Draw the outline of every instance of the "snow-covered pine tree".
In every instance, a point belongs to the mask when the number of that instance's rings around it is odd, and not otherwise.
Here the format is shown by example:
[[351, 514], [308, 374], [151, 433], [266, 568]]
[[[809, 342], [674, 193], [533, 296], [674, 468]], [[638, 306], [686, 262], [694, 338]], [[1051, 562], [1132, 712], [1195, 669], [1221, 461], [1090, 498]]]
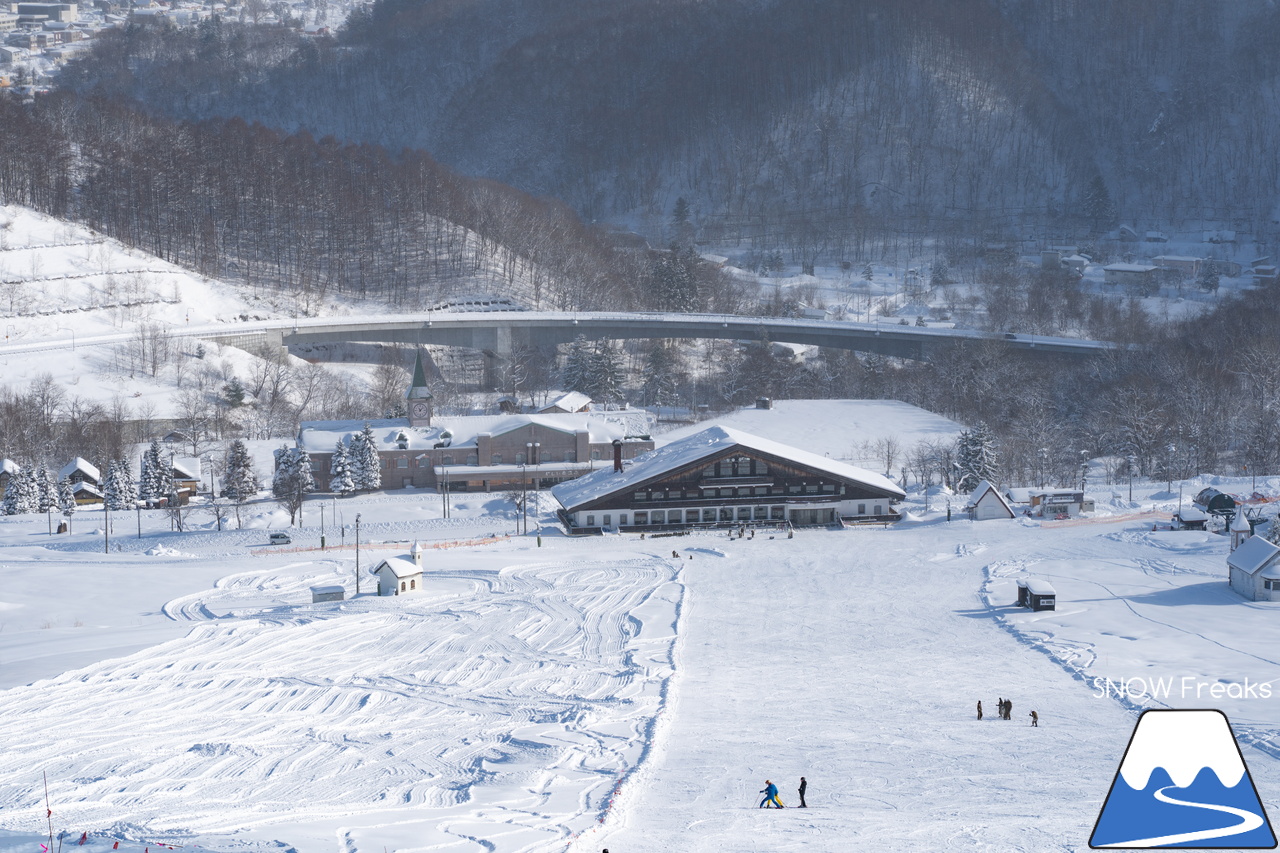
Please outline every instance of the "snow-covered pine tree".
[[67, 519], [69, 527], [71, 518], [77, 508], [75, 497], [74, 486], [69, 478], [64, 478], [58, 485], [58, 504], [62, 514]]
[[243, 440], [237, 439], [231, 443], [227, 453], [226, 471], [223, 482], [222, 495], [238, 503], [248, 500], [256, 495], [261, 486], [253, 466], [252, 459]]
[[970, 493], [984, 479], [995, 484], [998, 468], [998, 456], [995, 438], [990, 429], [985, 423], [980, 422], [971, 430], [962, 431], [957, 443], [958, 491], [962, 493]]
[[139, 499], [150, 505], [169, 494], [165, 472], [165, 466], [162, 460], [162, 452], [157, 440], [153, 439], [149, 447], [142, 455], [140, 462], [140, 477], [138, 483], [138, 489]]
[[591, 361], [591, 374], [589, 396], [600, 402], [612, 403], [622, 399], [622, 371], [618, 354], [609, 341], [600, 339], [596, 344]]
[[7, 486], [2, 508], [5, 515], [13, 515], [37, 511], [39, 503], [36, 470], [27, 465], [18, 473], [12, 476]]
[[351, 468], [347, 446], [341, 438], [336, 441], [335, 449], [331, 458], [330, 474], [331, 474], [329, 487], [331, 492], [341, 495], [347, 494], [355, 490], [355, 486], [351, 472]]
[[375, 490], [381, 488], [382, 483], [381, 472], [381, 461], [370, 423], [366, 422], [362, 431], [353, 435], [348, 456], [353, 484], [357, 490]]
[[314, 482], [309, 455], [300, 448], [281, 447], [274, 452], [276, 468], [272, 486], [272, 493], [280, 504], [290, 512], [292, 525], [304, 501], [305, 494], [314, 490]]
[[109, 465], [107, 478], [104, 487], [104, 497], [107, 507], [111, 510], [120, 511], [134, 508], [136, 501], [136, 490], [131, 475], [130, 466], [126, 460], [112, 460]]
[[40, 512], [48, 512], [60, 506], [59, 491], [59, 486], [52, 473], [42, 465], [37, 471], [35, 479], [36, 495], [36, 509]]
[[570, 343], [561, 373], [561, 384], [567, 391], [575, 391], [590, 394], [592, 371], [592, 349], [584, 335], [579, 335]]
[[678, 369], [672, 353], [659, 342], [652, 342], [646, 352], [643, 390], [646, 403], [650, 405], [668, 405], [675, 401], [678, 383]]
[[137, 504], [138, 499], [137, 488], [131, 472], [131, 466], [127, 459], [120, 459], [116, 462], [119, 471], [118, 486], [120, 504], [122, 509], [134, 508]]

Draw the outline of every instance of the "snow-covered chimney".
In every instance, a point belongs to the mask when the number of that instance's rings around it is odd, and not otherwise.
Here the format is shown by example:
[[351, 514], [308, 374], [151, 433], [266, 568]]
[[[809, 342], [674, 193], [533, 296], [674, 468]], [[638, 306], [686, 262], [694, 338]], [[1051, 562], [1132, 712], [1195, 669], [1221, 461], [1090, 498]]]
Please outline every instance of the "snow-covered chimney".
[[622, 453], [622, 440], [614, 439], [612, 443], [613, 447], [614, 472], [623, 472]]

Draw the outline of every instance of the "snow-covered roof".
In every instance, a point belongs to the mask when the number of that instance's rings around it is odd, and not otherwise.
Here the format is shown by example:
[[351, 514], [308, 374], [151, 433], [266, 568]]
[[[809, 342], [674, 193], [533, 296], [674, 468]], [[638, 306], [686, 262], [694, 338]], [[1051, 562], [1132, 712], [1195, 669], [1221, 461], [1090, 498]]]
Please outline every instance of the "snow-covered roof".
[[1252, 528], [1243, 511], [1234, 514], [1229, 525], [1229, 530], [1236, 532], [1250, 532]]
[[1193, 506], [1182, 506], [1175, 515], [1183, 521], [1207, 521], [1208, 517], [1207, 513]]
[[1056, 595], [1056, 590], [1049, 581], [1039, 578], [1027, 578], [1025, 586], [1029, 593], [1036, 595], [1040, 595], [1049, 596]]
[[422, 570], [413, 560], [402, 557], [388, 557], [379, 563], [373, 570], [374, 574], [380, 573], [384, 567], [388, 569], [399, 579], [421, 574]]
[[1240, 569], [1248, 573], [1253, 574], [1275, 559], [1280, 552], [1280, 547], [1259, 536], [1252, 536], [1239, 545], [1234, 551], [1229, 554], [1227, 562], [1229, 566]]
[[8, 474], [11, 476], [20, 473], [22, 469], [20, 465], [12, 460], [7, 458], [0, 460], [0, 473]]
[[82, 494], [86, 494], [98, 498], [103, 498], [103, 492], [90, 483], [83, 481], [75, 483], [72, 487], [72, 492], [77, 495]]
[[201, 467], [199, 458], [175, 458], [172, 465], [172, 469], [175, 476], [179, 479], [195, 480], [198, 481], [201, 479]]
[[[411, 427], [407, 418], [368, 420], [378, 451], [400, 450], [399, 436], [407, 438], [408, 449], [422, 451], [447, 441], [450, 448], [475, 447], [477, 436], [483, 433], [498, 435], [531, 425], [541, 428], [571, 434], [586, 429], [591, 443], [604, 443], [649, 434], [648, 413], [638, 412], [599, 412], [552, 414], [511, 414], [476, 416], [438, 417], [430, 427]], [[350, 436], [363, 430], [366, 421], [360, 420], [303, 422], [298, 441], [300, 448], [313, 453], [332, 453], [338, 439], [349, 441]]]
[[1156, 270], [1157, 267], [1150, 265], [1119, 263], [1104, 266], [1104, 271], [1125, 272], [1150, 272]]
[[1039, 492], [1027, 487], [1016, 487], [1007, 489], [1005, 493], [1006, 498], [1011, 502], [1022, 503], [1030, 503], [1031, 495]]
[[96, 482], [101, 482], [100, 473], [98, 468], [80, 457], [76, 457], [73, 461], [64, 466], [59, 472], [59, 480], [66, 479], [78, 471], [90, 479]]
[[1014, 517], [1015, 513], [1007, 499], [987, 480], [982, 480], [975, 487], [970, 496], [970, 507], [976, 506], [988, 494], [992, 495], [1004, 508], [1009, 513], [1010, 517]]
[[1165, 255], [1157, 256], [1152, 260], [1159, 262], [1196, 262], [1200, 260], [1200, 258], [1193, 256]]
[[591, 404], [591, 398], [586, 394], [579, 392], [569, 392], [554, 400], [549, 403], [539, 411], [546, 412], [552, 408], [557, 408], [566, 412], [576, 412]]
[[714, 426], [638, 457], [620, 473], [609, 466], [577, 479], [554, 486], [552, 493], [567, 511], [616, 492], [629, 490], [641, 483], [736, 447], [740, 447], [776, 457], [844, 479], [853, 481], [884, 492], [892, 499], [903, 499], [906, 493], [892, 481], [880, 474], [804, 450], [724, 426]]

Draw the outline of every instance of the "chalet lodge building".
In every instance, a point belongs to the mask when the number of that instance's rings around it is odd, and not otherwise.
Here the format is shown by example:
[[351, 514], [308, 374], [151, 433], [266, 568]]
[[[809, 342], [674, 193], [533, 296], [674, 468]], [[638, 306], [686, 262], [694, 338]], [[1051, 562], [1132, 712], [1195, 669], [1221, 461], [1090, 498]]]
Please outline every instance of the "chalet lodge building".
[[906, 497], [904, 491], [884, 476], [848, 464], [719, 425], [664, 446], [625, 465], [620, 458], [614, 465], [551, 489], [562, 507], [559, 516], [570, 534], [597, 533], [604, 530], [653, 531], [698, 527], [779, 524], [798, 526], [826, 525], [842, 521], [895, 520], [899, 517], [892, 504]]
[[433, 418], [432, 396], [427, 386], [420, 352], [407, 398], [408, 418], [302, 422], [296, 444], [310, 455], [316, 490], [329, 492], [332, 456], [339, 439], [349, 446], [352, 437], [369, 425], [380, 458], [382, 489], [447, 487], [451, 491], [489, 491], [548, 487], [611, 464], [617, 449], [626, 460], [653, 449], [645, 412], [585, 412], [542, 414], [514, 414]]

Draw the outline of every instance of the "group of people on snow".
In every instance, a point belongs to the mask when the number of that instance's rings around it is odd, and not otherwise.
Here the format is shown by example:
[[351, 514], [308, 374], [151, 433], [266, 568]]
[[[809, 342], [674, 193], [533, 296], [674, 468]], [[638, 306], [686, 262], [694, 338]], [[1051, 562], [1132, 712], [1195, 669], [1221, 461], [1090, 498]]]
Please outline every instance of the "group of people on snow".
[[[763, 808], [767, 807], [772, 808], [785, 808], [778, 795], [778, 787], [770, 780], [766, 779], [766, 787], [759, 792], [765, 795], [758, 807]], [[799, 784], [798, 791], [800, 799], [800, 808], [806, 808], [807, 804], [805, 800], [805, 796], [807, 788], [807, 780], [802, 776]]]
[[[998, 701], [998, 718], [1005, 720], [1011, 720], [1012, 706], [1012, 700], [1001, 698]], [[1038, 727], [1038, 713], [1033, 710], [1028, 714], [1031, 718], [1031, 727]], [[982, 720], [984, 716], [982, 703], [979, 699], [977, 703], [977, 719]]]

